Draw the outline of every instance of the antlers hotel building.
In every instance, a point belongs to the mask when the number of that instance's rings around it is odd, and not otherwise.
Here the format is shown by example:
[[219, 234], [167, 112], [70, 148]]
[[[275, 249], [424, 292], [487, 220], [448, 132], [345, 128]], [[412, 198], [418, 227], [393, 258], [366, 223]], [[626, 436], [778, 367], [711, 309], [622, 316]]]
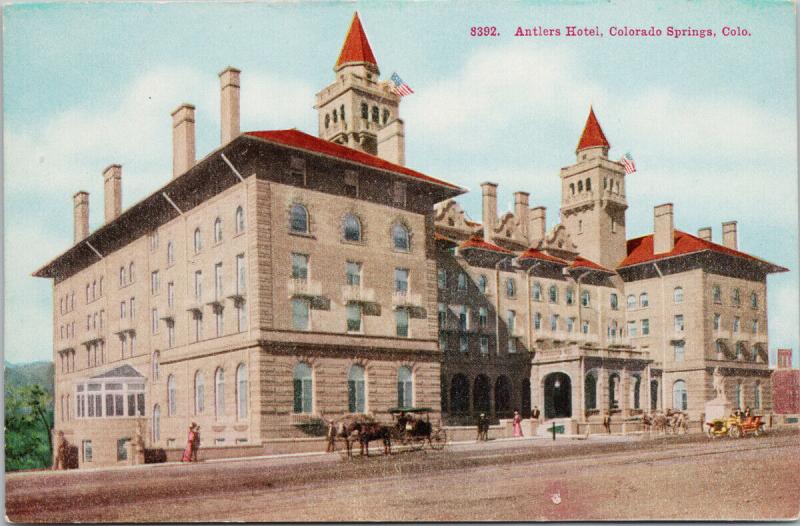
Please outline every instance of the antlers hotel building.
[[607, 410], [629, 417], [647, 408], [679, 407], [697, 419], [712, 395], [712, 370], [721, 366], [733, 404], [770, 411], [770, 375], [767, 351], [766, 275], [787, 270], [738, 251], [736, 222], [723, 223], [723, 244], [712, 243], [710, 227], [693, 235], [674, 229], [672, 204], [656, 206], [652, 235], [627, 240], [625, 174], [622, 165], [608, 158], [609, 144], [592, 110], [578, 144], [576, 163], [561, 169], [562, 200], [559, 223], [548, 231], [544, 207], [530, 208], [528, 192], [516, 192], [514, 211], [498, 217], [495, 183], [483, 183], [482, 223], [471, 221], [454, 199], [465, 189], [405, 167], [403, 122], [399, 117], [399, 98], [383, 80], [360, 21], [355, 15], [334, 69], [335, 81], [317, 94], [318, 138], [296, 130], [239, 132], [240, 71], [229, 67], [221, 73], [221, 146], [196, 161], [194, 107], [184, 103], [173, 112], [173, 177], [168, 183], [123, 212], [121, 166], [112, 164], [103, 171], [105, 223], [89, 233], [89, 195], [84, 191], [74, 195], [74, 245], [33, 274], [52, 279], [56, 430], [79, 449], [81, 466], [126, 462], [128, 443], [141, 425], [146, 447], [180, 451], [190, 422], [199, 423], [208, 456], [276, 451], [297, 443], [317, 417], [370, 412], [381, 418], [390, 407], [428, 406], [452, 423], [467, 421], [481, 411], [500, 418], [539, 404], [547, 419], [564, 419], [577, 426], [591, 423]]

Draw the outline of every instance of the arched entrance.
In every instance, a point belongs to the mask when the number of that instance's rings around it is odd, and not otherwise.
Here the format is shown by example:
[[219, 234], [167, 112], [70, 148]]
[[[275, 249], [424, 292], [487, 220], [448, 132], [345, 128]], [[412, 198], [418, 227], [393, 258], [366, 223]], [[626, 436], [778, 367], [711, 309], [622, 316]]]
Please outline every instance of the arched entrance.
[[489, 417], [490, 409], [490, 383], [488, 377], [480, 373], [475, 379], [473, 392], [474, 400], [473, 404], [474, 412], [479, 413], [484, 413]]
[[512, 409], [511, 405], [512, 401], [512, 388], [510, 379], [506, 376], [501, 375], [497, 379], [495, 385], [495, 412], [497, 417], [506, 417], [511, 416]]
[[460, 373], [453, 376], [451, 383], [450, 392], [451, 412], [456, 413], [464, 413], [468, 412], [469, 406], [469, 383], [466, 377]]
[[545, 418], [563, 418], [572, 416], [571, 401], [571, 381], [569, 376], [564, 373], [558, 372], [545, 376], [544, 383]]
[[527, 378], [523, 378], [521, 385], [521, 416], [525, 418], [529, 417], [531, 413], [531, 401], [530, 380]]

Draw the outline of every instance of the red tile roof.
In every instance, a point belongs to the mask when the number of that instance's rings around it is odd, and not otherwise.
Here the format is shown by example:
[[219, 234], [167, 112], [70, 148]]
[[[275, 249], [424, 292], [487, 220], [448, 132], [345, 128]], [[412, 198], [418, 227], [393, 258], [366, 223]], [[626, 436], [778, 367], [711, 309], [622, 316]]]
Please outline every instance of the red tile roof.
[[612, 274], [616, 273], [615, 272], [600, 265], [592, 261], [582, 257], [578, 256], [570, 265], [571, 268], [585, 268], [593, 270], [598, 270]]
[[675, 229], [674, 234], [674, 249], [668, 253], [654, 254], [653, 243], [653, 234], [633, 239], [627, 241], [627, 256], [617, 267], [622, 268], [675, 256], [684, 255], [705, 251], [709, 251], [743, 258], [755, 262], [768, 265], [773, 268], [772, 272], [783, 272], [789, 269], [778, 266], [745, 253], [711, 242]]
[[577, 151], [587, 148], [602, 146], [610, 148], [609, 144], [591, 107], [590, 106], [590, 111], [576, 150]]
[[337, 68], [345, 64], [352, 63], [366, 63], [371, 64], [377, 67], [377, 62], [370, 46], [357, 12], [356, 12], [353, 17], [350, 27], [335, 67]]
[[463, 193], [465, 190], [455, 185], [429, 176], [402, 166], [391, 163], [381, 158], [332, 142], [318, 138], [295, 129], [286, 130], [260, 131], [245, 132], [246, 135], [267, 141], [333, 157], [353, 162], [365, 166], [393, 172], [438, 185]]
[[567, 261], [562, 259], [532, 248], [529, 248], [519, 256], [519, 260], [528, 259], [536, 259], [553, 262], [565, 265], [569, 264]]
[[493, 244], [486, 242], [480, 237], [473, 236], [459, 246], [459, 249], [474, 249], [497, 252], [505, 254], [513, 254], [513, 252]]

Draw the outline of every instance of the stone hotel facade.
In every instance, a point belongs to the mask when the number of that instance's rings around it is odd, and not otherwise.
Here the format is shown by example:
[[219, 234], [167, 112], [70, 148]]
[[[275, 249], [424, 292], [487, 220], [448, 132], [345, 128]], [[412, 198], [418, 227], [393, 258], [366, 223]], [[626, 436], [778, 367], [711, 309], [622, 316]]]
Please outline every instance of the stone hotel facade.
[[240, 72], [230, 67], [221, 73], [221, 145], [196, 161], [194, 107], [184, 103], [173, 112], [173, 178], [150, 195], [122, 211], [122, 167], [114, 164], [104, 170], [104, 225], [89, 233], [89, 195], [84, 191], [74, 195], [74, 245], [33, 274], [53, 281], [53, 333], [55, 365], [56, 429], [78, 448], [81, 467], [125, 462], [139, 425], [147, 448], [182, 449], [190, 421], [201, 425], [204, 451], [224, 455], [307, 437], [317, 418], [367, 412], [384, 419], [391, 407], [429, 407], [447, 422], [469, 421], [480, 411], [497, 418], [539, 404], [547, 417], [587, 423], [606, 410], [631, 416], [647, 408], [680, 407], [696, 418], [711, 395], [711, 370], [720, 365], [727, 377], [731, 400], [770, 411], [767, 353], [766, 275], [784, 269], [738, 251], [735, 222], [723, 224], [723, 245], [712, 243], [710, 228], [694, 236], [674, 229], [672, 204], [655, 207], [655, 234], [630, 240], [625, 237], [625, 171], [608, 157], [609, 145], [592, 111], [578, 146], [576, 164], [561, 169], [562, 199], [560, 222], [548, 231], [543, 207], [530, 208], [526, 192], [515, 193], [515, 210], [497, 217], [496, 184], [484, 183], [482, 222], [471, 221], [453, 199], [466, 190], [406, 167], [399, 96], [383, 81], [360, 20], [355, 15], [334, 69], [335, 80], [317, 94], [318, 138], [296, 130], [240, 132], [239, 120]]

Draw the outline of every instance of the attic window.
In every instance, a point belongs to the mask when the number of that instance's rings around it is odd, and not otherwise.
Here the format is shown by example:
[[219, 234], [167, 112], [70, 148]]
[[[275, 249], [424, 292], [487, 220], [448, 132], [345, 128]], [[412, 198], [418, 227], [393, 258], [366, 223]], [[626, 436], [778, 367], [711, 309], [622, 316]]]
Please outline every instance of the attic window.
[[344, 188], [345, 194], [351, 197], [358, 197], [359, 184], [358, 175], [353, 171], [349, 170], [345, 172], [344, 179]]
[[292, 182], [298, 185], [302, 186], [306, 186], [307, 182], [306, 173], [306, 166], [305, 159], [297, 157], [292, 157], [290, 161], [290, 167], [289, 169]]

